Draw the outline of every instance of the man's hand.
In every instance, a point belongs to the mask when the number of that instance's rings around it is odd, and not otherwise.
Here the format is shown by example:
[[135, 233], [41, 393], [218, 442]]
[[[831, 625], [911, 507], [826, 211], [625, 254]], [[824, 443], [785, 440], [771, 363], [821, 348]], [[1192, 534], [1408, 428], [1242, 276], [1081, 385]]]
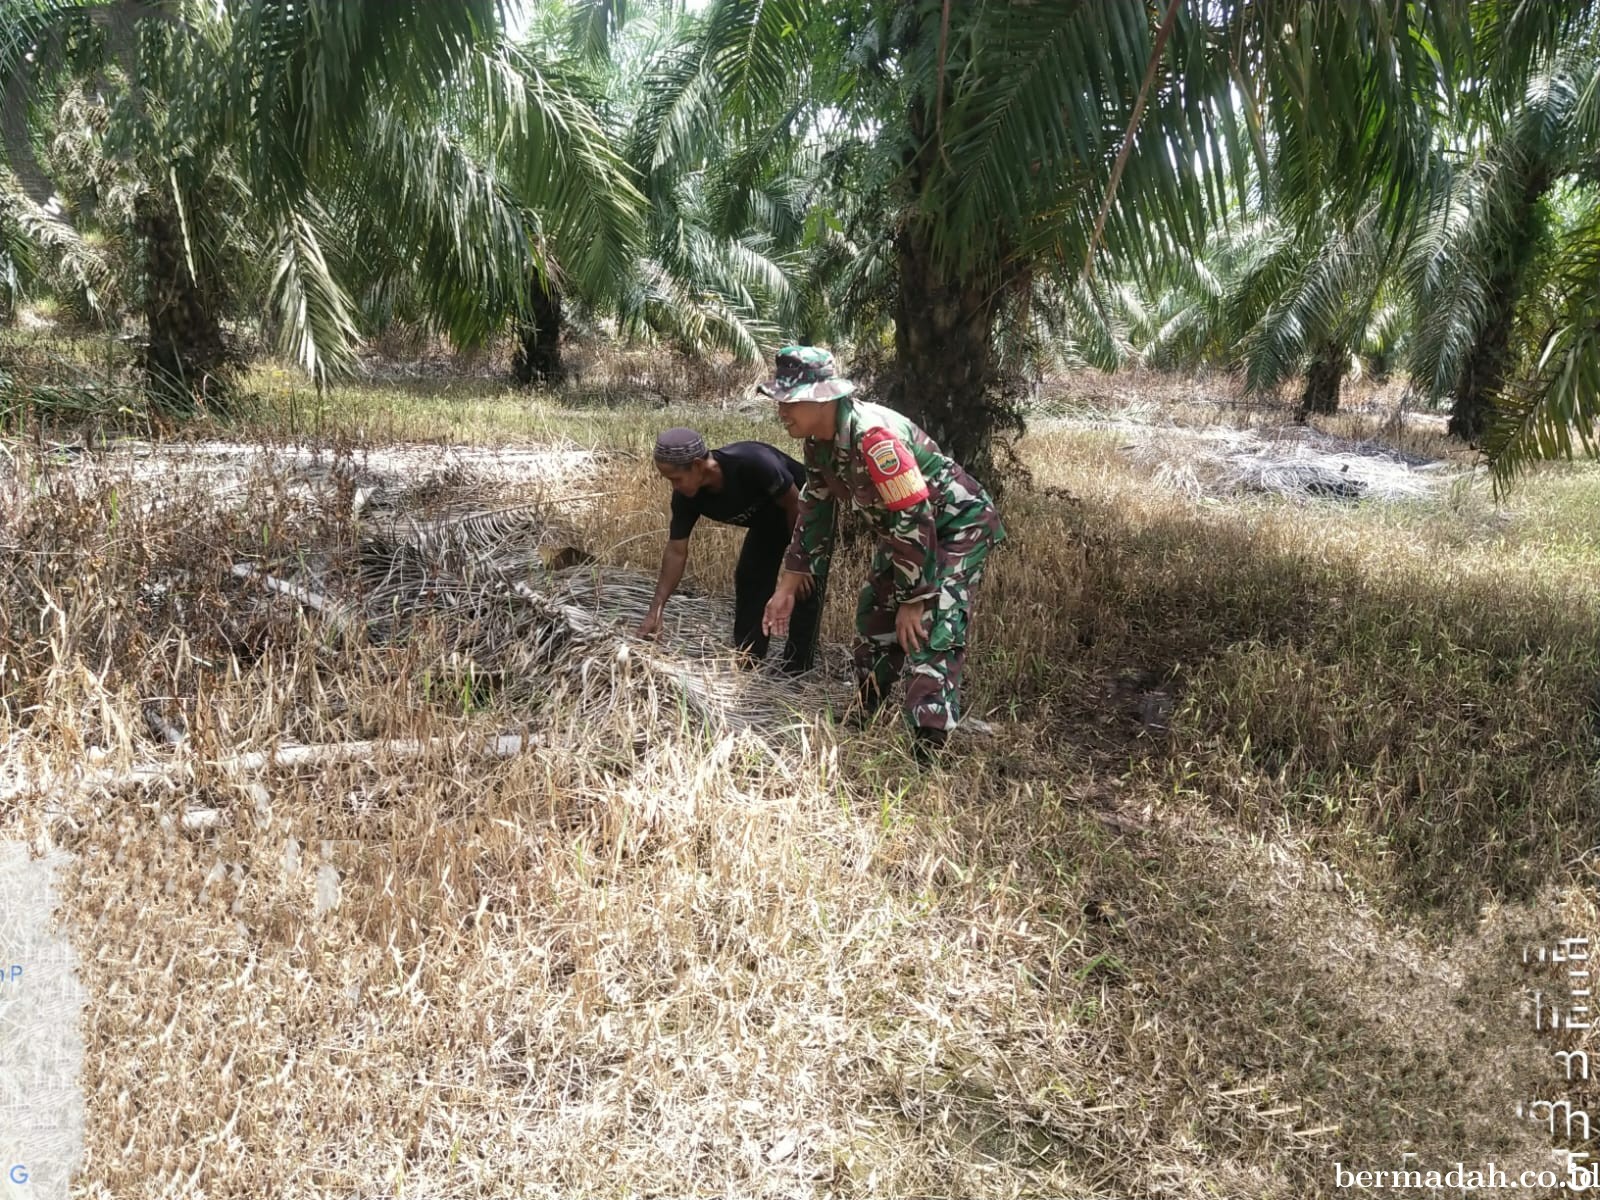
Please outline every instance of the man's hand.
[[764, 610], [762, 628], [766, 636], [787, 635], [791, 616], [795, 605], [795, 597], [793, 591], [780, 588], [768, 602]]
[[787, 635], [791, 615], [795, 606], [796, 595], [804, 588], [808, 590], [814, 586], [814, 580], [810, 575], [785, 569], [780, 572], [774, 593], [764, 610], [762, 628], [766, 635]]
[[664, 551], [656, 589], [645, 617], [638, 628], [637, 634], [642, 638], [650, 638], [659, 634], [664, 606], [675, 591], [684, 574], [688, 555], [688, 536], [679, 539], [669, 540]]
[[896, 637], [899, 645], [905, 652], [910, 653], [922, 647], [926, 642], [921, 626], [926, 607], [926, 600], [917, 600], [904, 603], [899, 607], [896, 617]]
[[799, 575], [795, 591], [799, 599], [809, 599], [815, 591], [816, 586], [814, 577], [810, 575]]

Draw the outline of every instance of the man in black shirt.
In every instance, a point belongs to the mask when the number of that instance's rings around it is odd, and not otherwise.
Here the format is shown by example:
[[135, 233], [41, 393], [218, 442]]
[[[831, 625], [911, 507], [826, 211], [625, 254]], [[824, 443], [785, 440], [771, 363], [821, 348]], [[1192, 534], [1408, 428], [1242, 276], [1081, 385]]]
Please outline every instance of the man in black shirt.
[[[700, 433], [679, 427], [660, 434], [653, 455], [659, 473], [672, 484], [671, 525], [654, 598], [638, 631], [641, 636], [653, 636], [659, 629], [664, 606], [679, 584], [686, 566], [690, 533], [701, 516], [748, 529], [735, 571], [734, 643], [756, 661], [765, 657], [769, 639], [761, 628], [764, 609], [773, 592], [799, 511], [799, 490], [807, 480], [803, 465], [766, 443], [745, 441], [709, 451]], [[794, 613], [780, 664], [785, 673], [798, 674], [811, 666], [817, 632], [818, 596], [809, 588]]]

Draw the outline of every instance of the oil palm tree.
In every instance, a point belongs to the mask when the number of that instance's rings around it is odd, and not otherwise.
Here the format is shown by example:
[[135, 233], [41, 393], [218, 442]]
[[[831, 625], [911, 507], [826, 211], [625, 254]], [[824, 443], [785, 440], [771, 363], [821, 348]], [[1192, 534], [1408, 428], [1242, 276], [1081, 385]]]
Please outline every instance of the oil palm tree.
[[148, 339], [145, 367], [157, 391], [184, 404], [225, 379], [228, 356], [220, 319], [230, 300], [219, 267], [219, 201], [245, 195], [283, 250], [272, 300], [300, 315], [286, 328], [302, 359], [318, 367], [350, 326], [342, 294], [326, 272], [311, 184], [320, 169], [358, 131], [380, 95], [438, 87], [494, 16], [492, 0], [433, 6], [365, 3], [255, 4], [246, 6], [91, 4], [60, 0], [12, 0], [0, 41], [0, 87], [5, 97], [5, 145], [8, 159], [30, 201], [46, 212], [55, 191], [33, 153], [29, 117], [71, 83], [93, 74], [113, 93], [105, 146], [141, 184], [134, 206], [143, 259], [139, 271]]
[[1391, 373], [1411, 331], [1411, 310], [1392, 239], [1381, 234], [1375, 201], [1352, 220], [1335, 219], [1326, 209], [1314, 210], [1295, 222], [1270, 212], [1235, 217], [1213, 232], [1199, 251], [1170, 253], [1161, 270], [1149, 284], [1122, 283], [1120, 310], [1126, 312], [1133, 349], [1142, 364], [1160, 369], [1224, 368], [1239, 375], [1250, 393], [1273, 394], [1293, 378], [1301, 380], [1297, 419], [1336, 411], [1342, 379], [1355, 372]]
[[1535, 461], [1572, 456], [1576, 447], [1592, 458], [1600, 454], [1600, 440], [1594, 431], [1600, 415], [1600, 200], [1592, 186], [1578, 199], [1559, 249], [1544, 272], [1543, 300], [1536, 310], [1523, 313], [1527, 342], [1524, 371], [1501, 391], [1482, 445], [1499, 483], [1504, 486]]
[[114, 165], [99, 151], [108, 115], [106, 105], [86, 88], [75, 88], [66, 93], [40, 123], [40, 155], [57, 190], [44, 209], [28, 199], [12, 172], [0, 163], [0, 284], [13, 304], [24, 288], [57, 302], [65, 315], [79, 323], [96, 323], [111, 329], [120, 324], [129, 297], [128, 279], [120, 267], [127, 250], [133, 197], [115, 178]]
[[363, 295], [406, 293], [428, 320], [459, 344], [475, 344], [511, 323], [518, 335], [513, 370], [520, 383], [555, 381], [560, 375], [564, 293], [594, 308], [613, 308], [624, 294], [643, 236], [643, 201], [597, 107], [592, 84], [570, 59], [532, 42], [517, 47], [503, 43], [472, 52], [447, 92], [421, 113], [378, 108], [360, 145], [344, 157], [330, 190], [354, 235], [348, 268]]
[[[1496, 401], [1512, 387], [1514, 419], [1537, 426], [1541, 418], [1518, 379], [1534, 360], [1527, 319], [1536, 315], [1544, 281], [1566, 294], [1581, 285], [1586, 243], [1593, 235], [1586, 199], [1600, 180], [1600, 48], [1588, 32], [1557, 51], [1532, 75], [1520, 100], [1504, 112], [1490, 108], [1430, 220], [1409, 265], [1416, 295], [1417, 331], [1412, 358], [1412, 373], [1433, 398], [1452, 398], [1450, 431], [1471, 441], [1482, 438], [1494, 423]], [[1564, 194], [1574, 217], [1563, 225], [1557, 206]], [[1560, 393], [1571, 400], [1578, 395], [1566, 386]]]
[[[606, 107], [617, 127], [626, 130], [623, 149], [646, 200], [647, 239], [616, 312], [623, 333], [661, 338], [688, 352], [725, 351], [747, 360], [765, 354], [776, 342], [779, 329], [793, 329], [803, 304], [801, 248], [819, 166], [817, 147], [802, 143], [801, 124], [784, 110], [759, 123], [742, 124], [729, 115], [716, 64], [705, 52], [706, 20], [674, 3], [636, 4], [619, 11], [608, 7]], [[581, 33], [596, 22], [575, 23]]]
[[[569, 182], [586, 182], [572, 198], [530, 197], [530, 235], [538, 241], [547, 269], [524, 272], [525, 307], [512, 315], [519, 338], [513, 369], [520, 382], [548, 381], [561, 375], [560, 334], [571, 320], [614, 318], [623, 336], [663, 340], [687, 352], [729, 351], [748, 360], [765, 352], [794, 297], [791, 247], [804, 225], [795, 207], [804, 197], [801, 155], [753, 157], [729, 136], [716, 110], [717, 94], [695, 53], [704, 22], [675, 3], [618, 3], [614, 0], [544, 0], [518, 23], [516, 52], [564, 103], [562, 126], [540, 132], [540, 142], [581, 129], [589, 157], [562, 172]], [[403, 256], [387, 255], [380, 277], [366, 279], [361, 293], [382, 307], [426, 314], [430, 307], [417, 293], [437, 286]], [[448, 125], [462, 130], [463, 145], [481, 169], [492, 172], [510, 142], [473, 135], [485, 123], [456, 102]], [[448, 331], [475, 338], [508, 312], [498, 284], [460, 292], [460, 299], [485, 301], [470, 312], [478, 327]], [[638, 219], [627, 236], [594, 237], [609, 221], [593, 209], [595, 200], [625, 203]], [[571, 257], [601, 247], [619, 251], [587, 271], [567, 269]], [[357, 221], [373, 207], [363, 195], [347, 206]], [[382, 227], [362, 233], [364, 245], [388, 236]], [[608, 218], [613, 231], [621, 225], [619, 210]], [[604, 171], [593, 166], [604, 155]]]
[[[1089, 5], [1059, 0], [1023, 5], [956, 5], [939, 0], [871, 0], [843, 5], [791, 0], [718, 0], [709, 13], [704, 55], [715, 66], [726, 112], [751, 131], [794, 111], [803, 119], [825, 109], [870, 158], [858, 175], [882, 201], [879, 231], [893, 266], [894, 373], [882, 380], [890, 399], [915, 415], [960, 458], [987, 466], [995, 430], [1010, 414], [999, 346], [1001, 326], [1034, 311], [1027, 298], [1045, 278], [1070, 297], [1098, 264], [1149, 272], [1164, 249], [1192, 244], [1246, 187], [1251, 164], [1275, 163], [1278, 211], [1323, 208], [1332, 221], [1353, 224], [1376, 190], [1378, 226], [1394, 229], [1422, 184], [1434, 112], [1467, 42], [1467, 1], [1431, 5], [1352, 0], [1314, 6], [1282, 1], [1152, 5], [1128, 0]], [[1353, 178], [1379, 181], [1357, 197], [1342, 185]]]
[[73, 80], [98, 73], [118, 79], [104, 143], [136, 185], [135, 218], [144, 256], [139, 265], [152, 391], [187, 402], [227, 375], [228, 353], [220, 321], [230, 311], [266, 312], [280, 345], [318, 378], [347, 363], [359, 328], [350, 288], [398, 266], [417, 278], [431, 314], [454, 335], [470, 340], [527, 306], [528, 280], [566, 274], [600, 291], [626, 268], [638, 227], [638, 197], [594, 116], [535, 60], [504, 43], [495, 0], [435, 4], [412, 0], [265, 0], [220, 6], [183, 0], [164, 6], [123, 4], [137, 36], [109, 37], [99, 21], [104, 6], [61, 0], [8, 0], [19, 16], [0, 33], [0, 87], [6, 97], [6, 151], [26, 195], [42, 211], [54, 190], [32, 151], [36, 130], [27, 121]]
[[1271, 389], [1300, 372], [1304, 380], [1298, 412], [1300, 418], [1337, 411], [1341, 384], [1366, 337], [1396, 254], [1395, 242], [1380, 231], [1378, 209], [1374, 204], [1347, 222], [1319, 212], [1320, 220], [1304, 221], [1283, 240], [1268, 269], [1241, 280], [1244, 293], [1267, 283], [1266, 293], [1258, 301], [1241, 300], [1239, 308], [1264, 301], [1260, 314], [1244, 334], [1241, 344], [1247, 386], [1256, 392]]

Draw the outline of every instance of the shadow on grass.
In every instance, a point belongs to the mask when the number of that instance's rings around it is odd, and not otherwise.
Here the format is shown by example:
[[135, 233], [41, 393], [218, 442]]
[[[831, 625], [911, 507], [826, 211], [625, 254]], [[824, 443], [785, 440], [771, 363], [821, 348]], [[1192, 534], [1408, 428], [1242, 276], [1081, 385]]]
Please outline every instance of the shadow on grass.
[[1547, 1166], [1549, 1142], [1535, 1127], [1508, 1119], [1516, 1101], [1549, 1089], [1550, 1049], [1517, 1014], [1517, 994], [1530, 981], [1518, 955], [1523, 945], [1569, 933], [1553, 911], [1500, 910], [1483, 924], [1431, 945], [1364, 907], [1336, 875], [1301, 853], [1242, 835], [1226, 815], [1132, 784], [1121, 791], [1127, 827], [1107, 828], [1085, 805], [1081, 779], [1021, 786], [1001, 779], [985, 763], [937, 782], [917, 814], [949, 863], [930, 885], [918, 860], [887, 864], [905, 888], [934, 905], [924, 919], [984, 967], [991, 992], [974, 987], [940, 1008], [908, 1002], [930, 988], [919, 967], [882, 980], [879, 1011], [896, 1015], [879, 1037], [881, 1053], [857, 1067], [877, 1073], [880, 1103], [925, 1145], [924, 1169], [937, 1174], [949, 1194], [975, 1194], [974, 1161], [1037, 1174], [1041, 1194], [1335, 1196], [1333, 1162], [1396, 1169], [1404, 1148], [1424, 1170], [1473, 1156], [1512, 1169]]
[[1423, 921], [1467, 922], [1488, 898], [1524, 899], [1596, 842], [1591, 701], [1600, 671], [1600, 623], [1595, 595], [1578, 576], [1535, 575], [1485, 551], [1449, 563], [1363, 543], [1383, 534], [1346, 529], [1342, 543], [1271, 523], [1253, 530], [1180, 511], [1130, 514], [1104, 506], [1052, 504], [1025, 514], [988, 583], [973, 663], [979, 701], [1033, 714], [1056, 729], [1069, 760], [1077, 747], [1101, 765], [1133, 763], [1174, 790], [1193, 792], [1255, 833], [1293, 827], [1384, 899]]
[[[1228, 833], [1174, 823], [1137, 841], [1153, 865], [1108, 876], [1105, 888], [1126, 914], [1103, 931], [1103, 944], [1131, 964], [1125, 1003], [1152, 997], [1162, 1016], [1196, 1035], [1171, 1048], [1165, 1072], [1132, 1036], [1126, 1050], [1150, 1069], [1145, 1086], [1167, 1095], [1171, 1126], [1192, 1129], [1205, 1155], [1273, 1161], [1299, 1196], [1336, 1195], [1331, 1159], [1396, 1169], [1404, 1146], [1423, 1167], [1449, 1167], [1467, 1146], [1481, 1158], [1543, 1167], [1549, 1151], [1533, 1129], [1507, 1119], [1516, 1102], [1548, 1083], [1548, 1049], [1516, 1020], [1519, 936], [1535, 932], [1527, 918], [1501, 914], [1492, 924], [1460, 931], [1447, 950], [1433, 952], [1355, 905], [1335, 876], [1302, 859], [1262, 845], [1221, 845]], [[1182, 1087], [1163, 1086], [1162, 1075], [1176, 1076]]]

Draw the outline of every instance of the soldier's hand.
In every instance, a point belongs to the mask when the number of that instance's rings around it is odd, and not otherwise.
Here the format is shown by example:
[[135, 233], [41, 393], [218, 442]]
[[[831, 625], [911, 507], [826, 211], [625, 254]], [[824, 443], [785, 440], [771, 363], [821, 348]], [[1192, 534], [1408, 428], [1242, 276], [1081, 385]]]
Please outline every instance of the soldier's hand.
[[922, 621], [926, 607], [926, 601], [918, 600], [900, 604], [896, 617], [896, 635], [899, 646], [907, 653], [913, 652], [925, 644], [926, 638], [922, 630]]
[[662, 616], [661, 611], [651, 610], [638, 627], [637, 636], [641, 638], [653, 638], [660, 632]]
[[763, 616], [763, 632], [767, 635], [787, 635], [791, 615], [795, 605], [795, 598], [793, 592], [787, 589], [780, 589], [772, 597], [766, 606]]
[[815, 590], [815, 578], [810, 575], [800, 575], [796, 587], [796, 591], [799, 598], [804, 599], [810, 598]]

